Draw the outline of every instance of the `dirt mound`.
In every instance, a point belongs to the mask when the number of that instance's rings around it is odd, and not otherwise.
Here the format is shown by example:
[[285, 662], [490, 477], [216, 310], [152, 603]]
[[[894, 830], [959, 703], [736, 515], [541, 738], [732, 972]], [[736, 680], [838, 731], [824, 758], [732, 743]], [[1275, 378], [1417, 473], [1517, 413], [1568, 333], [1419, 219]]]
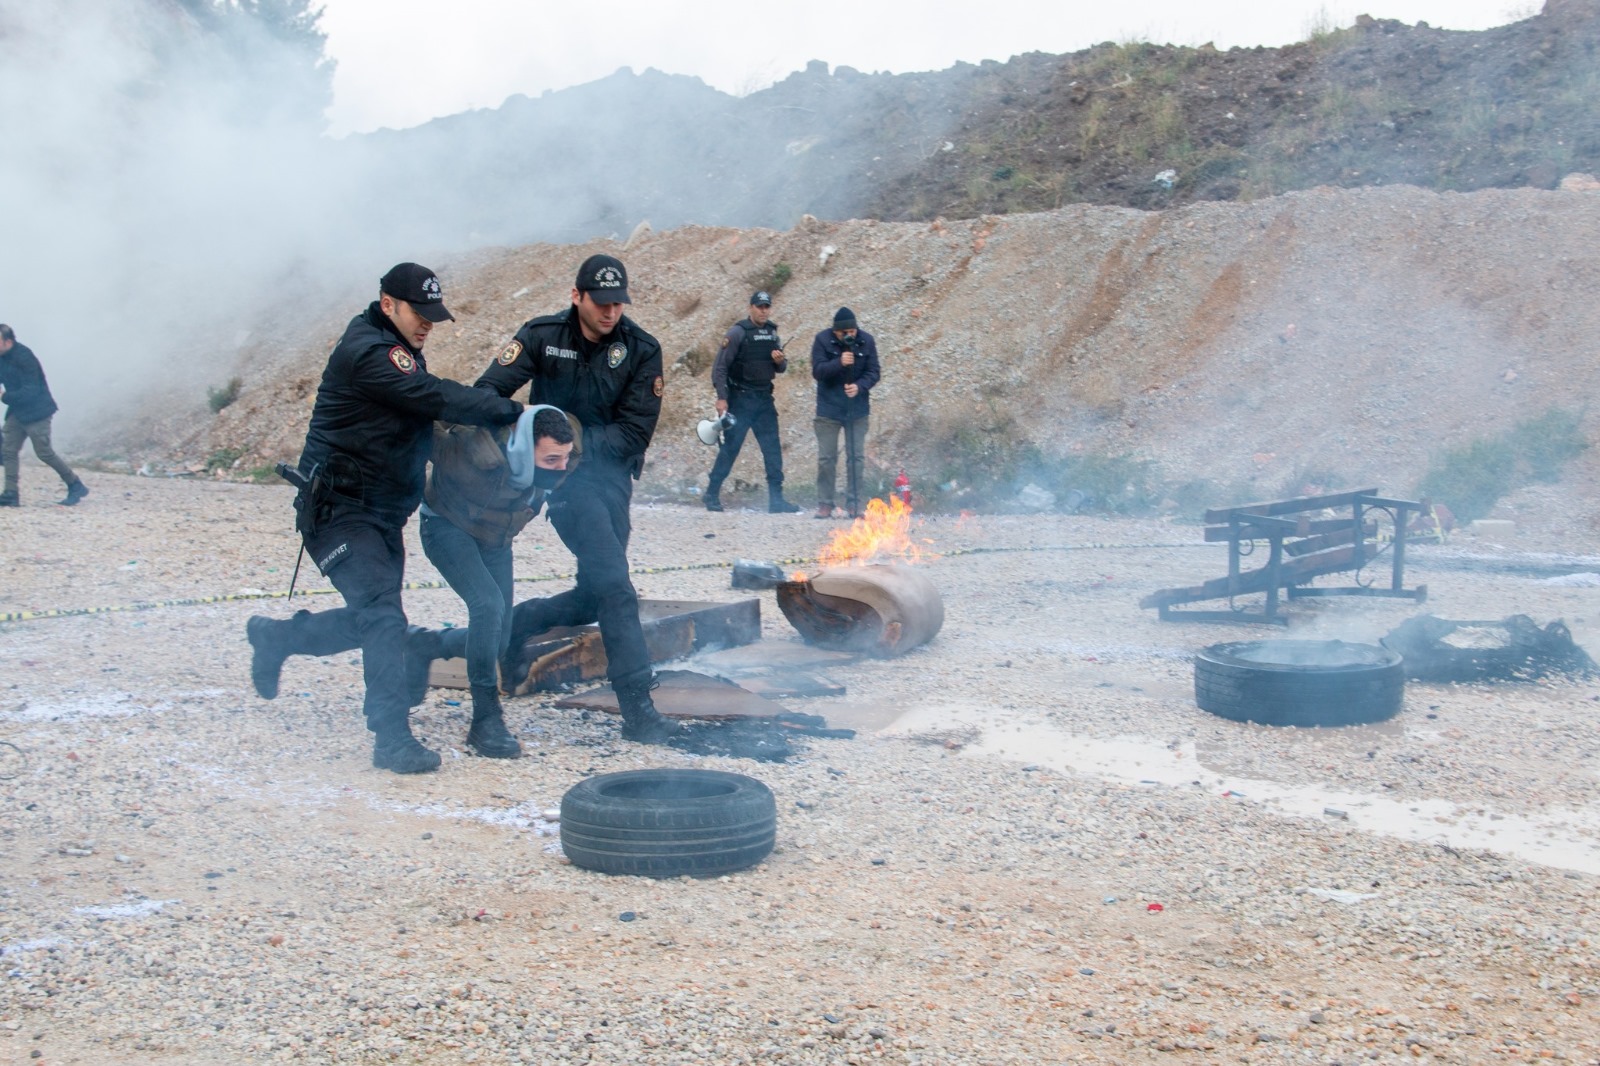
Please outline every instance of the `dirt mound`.
[[[949, 223], [805, 222], [788, 232], [690, 227], [613, 242], [484, 251], [443, 265], [458, 322], [437, 328], [427, 350], [434, 372], [472, 381], [523, 319], [564, 307], [574, 264], [596, 249], [623, 254], [634, 278], [632, 316], [662, 340], [668, 364], [666, 406], [640, 489], [648, 496], [683, 497], [702, 485], [714, 453], [694, 439], [692, 425], [711, 411], [709, 362], [722, 329], [742, 314], [747, 293], [781, 264], [793, 271], [774, 308], [796, 368], [777, 384], [790, 483], [802, 501], [812, 474], [810, 338], [845, 303], [878, 338], [885, 376], [875, 396], [868, 480], [881, 489], [903, 466], [922, 497], [958, 506], [975, 481], [986, 499], [1005, 498], [1022, 485], [981, 485], [999, 469], [1020, 479], [1077, 456], [1125, 457], [1143, 465], [1168, 495], [1200, 481], [1199, 496], [1242, 498], [1296, 492], [1305, 481], [1413, 492], [1431, 457], [1557, 407], [1583, 408], [1593, 393], [1600, 199], [1594, 192], [1506, 190], [1451, 195], [1397, 187], [1346, 191], [1322, 189], [1246, 204], [1207, 203], [1159, 213], [1092, 207]], [[349, 292], [332, 301], [316, 327], [273, 349], [247, 347], [240, 358], [241, 398], [214, 418], [192, 404], [117, 437], [131, 463], [225, 467], [236, 475], [297, 454], [326, 352], [366, 295]], [[1538, 511], [1591, 530], [1596, 503], [1567, 499], [1559, 486], [1529, 496]], [[760, 483], [759, 455], [748, 447], [734, 477]], [[1033, 466], [989, 462], [995, 453], [1031, 455]], [[1586, 459], [1568, 477], [1592, 475]]]

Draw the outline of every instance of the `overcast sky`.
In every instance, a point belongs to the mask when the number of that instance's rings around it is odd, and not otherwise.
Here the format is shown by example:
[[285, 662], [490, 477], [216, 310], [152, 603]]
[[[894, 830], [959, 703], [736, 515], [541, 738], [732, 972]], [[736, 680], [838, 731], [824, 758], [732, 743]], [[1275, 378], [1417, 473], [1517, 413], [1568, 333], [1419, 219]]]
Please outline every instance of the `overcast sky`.
[[1104, 41], [1231, 46], [1280, 45], [1306, 39], [1314, 29], [1350, 26], [1358, 13], [1468, 31], [1502, 25], [1538, 13], [1540, 0], [1097, 0], [924, 0], [919, 4], [873, 0], [803, 0], [787, 3], [717, 0], [613, 0], [600, 4], [557, 4], [535, 0], [323, 0], [328, 52], [338, 61], [329, 131], [335, 135], [384, 127], [405, 127], [464, 110], [498, 106], [513, 93], [532, 96], [605, 77], [621, 67], [697, 76], [713, 87], [738, 96], [766, 87], [815, 59], [868, 72], [905, 72], [943, 69], [959, 61], [1005, 60], [1023, 52], [1070, 53]]

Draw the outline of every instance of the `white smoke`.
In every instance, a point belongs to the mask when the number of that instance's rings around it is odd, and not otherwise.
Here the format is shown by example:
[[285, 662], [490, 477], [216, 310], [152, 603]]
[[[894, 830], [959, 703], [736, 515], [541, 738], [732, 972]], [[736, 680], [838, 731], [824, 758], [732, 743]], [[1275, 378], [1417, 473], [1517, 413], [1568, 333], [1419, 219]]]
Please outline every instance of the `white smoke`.
[[317, 111], [297, 106], [290, 45], [238, 18], [225, 38], [203, 26], [179, 0], [58, 1], [0, 0], [0, 99], [5, 99], [0, 155], [0, 204], [7, 205], [0, 270], [0, 315], [42, 359], [69, 430], [136, 389], [190, 381], [196, 394], [228, 376], [223, 339], [291, 314], [296, 295], [351, 260], [331, 204], [342, 199]]

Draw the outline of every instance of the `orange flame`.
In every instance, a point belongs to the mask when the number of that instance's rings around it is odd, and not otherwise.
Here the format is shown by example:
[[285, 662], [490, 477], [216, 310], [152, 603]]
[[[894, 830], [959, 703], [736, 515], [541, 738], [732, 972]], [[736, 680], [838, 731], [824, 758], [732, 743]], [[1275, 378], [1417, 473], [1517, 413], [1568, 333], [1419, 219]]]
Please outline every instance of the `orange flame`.
[[888, 501], [874, 498], [868, 501], [865, 515], [855, 520], [849, 528], [835, 531], [830, 544], [824, 547], [819, 556], [819, 563], [824, 568], [849, 564], [864, 565], [880, 557], [893, 557], [908, 563], [917, 562], [921, 552], [909, 537], [911, 507], [899, 498], [891, 496]]

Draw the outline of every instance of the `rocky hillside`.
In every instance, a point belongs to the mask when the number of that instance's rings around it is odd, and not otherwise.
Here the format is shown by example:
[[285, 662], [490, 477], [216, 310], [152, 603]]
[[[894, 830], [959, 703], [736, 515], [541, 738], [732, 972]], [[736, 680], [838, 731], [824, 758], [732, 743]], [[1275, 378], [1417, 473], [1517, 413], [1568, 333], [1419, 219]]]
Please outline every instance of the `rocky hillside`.
[[[1159, 212], [1097, 206], [951, 222], [805, 221], [790, 231], [686, 227], [582, 246], [534, 246], [481, 252], [439, 265], [459, 321], [436, 330], [427, 350], [436, 372], [471, 380], [522, 320], [565, 305], [572, 270], [585, 254], [602, 249], [624, 255], [635, 279], [634, 318], [662, 338], [669, 362], [666, 408], [641, 491], [648, 498], [691, 499], [714, 456], [690, 432], [711, 407], [708, 361], [721, 330], [741, 314], [752, 284], [768, 283], [781, 263], [793, 272], [777, 296], [776, 313], [798, 369], [779, 382], [791, 487], [801, 501], [813, 476], [808, 339], [845, 303], [878, 338], [885, 378], [875, 397], [869, 455], [874, 488], [904, 467], [927, 504], [1007, 506], [1031, 483], [1062, 494], [1084, 477], [1106, 501], [1191, 513], [1206, 505], [1297, 491], [1307, 483], [1410, 493], [1443, 449], [1490, 438], [1555, 407], [1583, 412], [1592, 437], [1600, 270], [1600, 191], [1494, 190], [1462, 194], [1403, 187], [1338, 191], [1329, 187], [1244, 203], [1199, 203]], [[298, 451], [320, 368], [343, 323], [369, 298], [365, 285], [331, 296], [312, 330], [245, 350], [240, 399], [212, 419], [201, 400], [178, 400], [132, 435], [119, 432], [105, 452], [139, 463], [198, 469], [210, 463], [236, 477]], [[1592, 533], [1600, 506], [1586, 490], [1569, 494], [1557, 487], [1510, 502], [1539, 511], [1561, 529]], [[1596, 473], [1591, 452], [1568, 469], [1566, 485], [1588, 486]], [[751, 443], [734, 474], [756, 484], [760, 462]], [[1149, 499], [1113, 501], [1120, 479]]]
[[[1600, 82], [1600, 0], [1548, 0], [1539, 14], [1499, 29], [1464, 33], [1370, 17], [1285, 48], [1182, 48], [1146, 43], [1106, 44], [1068, 55], [1033, 54], [922, 74], [868, 74], [819, 61], [768, 89], [736, 99], [686, 77], [625, 71], [591, 84], [442, 119], [415, 129], [350, 138], [330, 162], [357, 187], [388, 190], [349, 209], [383, 226], [382, 203], [429, 204], [429, 210], [404, 224], [415, 246], [453, 249], [496, 243], [624, 237], [643, 219], [662, 229], [690, 223], [788, 229], [806, 213], [826, 219], [930, 220], [1054, 209], [1076, 203], [1155, 209], [1203, 201], [1249, 200], [1325, 185], [1350, 188], [1406, 183], [1440, 191], [1514, 187], [1553, 188], [1565, 173], [1600, 170], [1600, 122], [1592, 105]], [[607, 115], [605, 137], [591, 135], [596, 114]]]
[[[808, 341], [846, 303], [879, 338], [885, 366], [869, 452], [875, 486], [906, 468], [925, 506], [1062, 506], [1076, 488], [1103, 507], [1191, 514], [1207, 505], [1362, 482], [1413, 494], [1450, 449], [1476, 449], [1455, 467], [1499, 463], [1507, 434], [1576, 418], [1577, 437], [1591, 433], [1600, 198], [1600, 132], [1592, 105], [1600, 0], [1548, 0], [1540, 14], [1498, 30], [1463, 34], [1369, 18], [1283, 50], [1104, 45], [1072, 56], [1032, 55], [925, 75], [866, 75], [821, 64], [738, 101], [687, 78], [634, 74], [349, 143], [346, 156], [385, 170], [391, 195], [371, 203], [428, 202], [429, 240], [406, 248], [476, 246], [498, 234], [536, 231], [570, 244], [525, 243], [437, 258], [460, 322], [437, 331], [428, 351], [435, 370], [470, 381], [522, 320], [564, 306], [574, 264], [594, 249], [623, 253], [636, 276], [634, 317], [662, 339], [669, 357], [667, 405], [642, 491], [658, 498], [691, 499], [713, 457], [689, 431], [711, 408], [708, 366], [718, 338], [754, 286], [780, 289], [776, 311], [797, 367], [779, 387], [792, 493], [805, 500], [813, 469]], [[136, 428], [108, 418], [95, 446], [107, 462], [243, 476], [296, 453], [324, 355], [347, 318], [371, 297], [365, 282], [310, 297], [285, 333], [284, 315], [239, 323], [231, 356], [203, 336], [177, 340], [172, 365], [209, 368], [145, 409]], [[1592, 451], [1554, 488], [1528, 488], [1502, 506], [1542, 512], [1555, 527], [1592, 530], [1600, 504], [1560, 486], [1592, 484]], [[213, 417], [201, 387], [220, 388], [237, 372], [241, 398]], [[596, 108], [617, 118], [604, 143], [577, 135]], [[761, 476], [753, 444], [735, 474], [751, 484]]]

